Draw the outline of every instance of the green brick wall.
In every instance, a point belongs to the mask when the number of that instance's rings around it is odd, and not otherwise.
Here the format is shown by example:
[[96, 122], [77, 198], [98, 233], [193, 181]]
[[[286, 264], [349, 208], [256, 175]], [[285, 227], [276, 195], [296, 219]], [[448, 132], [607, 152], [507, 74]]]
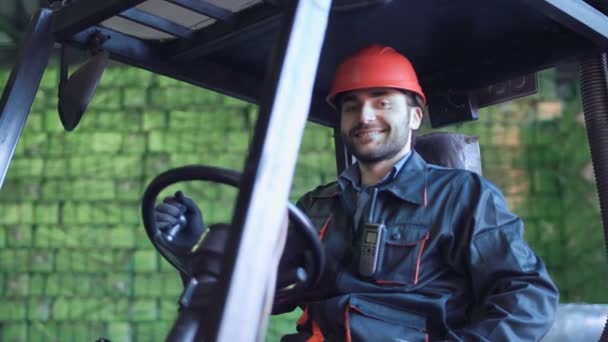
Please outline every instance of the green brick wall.
[[[155, 175], [172, 167], [196, 163], [242, 170], [257, 115], [255, 106], [136, 69], [112, 68], [104, 74], [100, 87], [77, 129], [71, 133], [63, 132], [56, 109], [57, 69], [49, 69], [45, 75], [0, 195], [0, 341], [83, 341], [106, 337], [116, 341], [162, 341], [173, 323], [182, 286], [175, 270], [158, 255], [144, 233], [140, 215], [140, 200], [145, 187]], [[335, 173], [331, 130], [310, 123], [304, 141], [294, 188], [293, 199], [320, 182], [327, 182]], [[191, 182], [170, 187], [163, 196], [182, 188], [200, 204], [207, 223], [230, 222], [237, 189], [207, 183]], [[272, 318], [268, 340], [275, 340], [283, 333], [295, 330], [294, 324], [299, 312]], [[1, 70], [0, 84], [5, 84], [9, 71]]]
[[[200, 163], [240, 170], [243, 166], [257, 113], [255, 106], [136, 69], [111, 67], [104, 76], [100, 88], [78, 128], [72, 133], [63, 132], [56, 110], [57, 69], [51, 69], [46, 73], [0, 195], [0, 341], [85, 341], [105, 336], [115, 341], [162, 341], [174, 321], [181, 285], [176, 273], [152, 248], [141, 225], [139, 202], [145, 186], [155, 175], [172, 167], [195, 163]], [[554, 91], [549, 87], [537, 96], [482, 111], [480, 121], [453, 127], [458, 131], [481, 136], [485, 174], [505, 191], [512, 208], [527, 221], [526, 237], [547, 263], [562, 292], [564, 301], [607, 301], [602, 290], [605, 264], [598, 211], [592, 183], [579, 175], [589, 160], [583, 129], [578, 123], [575, 99], [566, 100], [560, 119], [541, 120], [536, 113], [538, 103], [556, 99]], [[335, 169], [332, 130], [309, 123], [303, 140], [291, 196], [293, 200], [316, 185], [335, 178]], [[237, 192], [224, 186], [192, 182], [168, 188], [164, 195], [183, 189], [201, 205], [207, 223], [229, 222]], [[281, 333], [294, 330], [296, 313], [272, 318], [268, 341], [275, 341]], [[562, 154], [561, 142], [571, 140], [574, 149]], [[0, 85], [7, 80], [8, 70], [0, 72]], [[578, 260], [584, 261], [588, 268], [581, 272]]]

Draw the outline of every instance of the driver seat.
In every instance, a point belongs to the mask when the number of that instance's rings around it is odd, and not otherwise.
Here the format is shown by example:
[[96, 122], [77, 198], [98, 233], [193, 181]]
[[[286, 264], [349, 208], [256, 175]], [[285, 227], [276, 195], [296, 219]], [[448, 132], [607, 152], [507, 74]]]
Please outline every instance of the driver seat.
[[445, 167], [468, 170], [476, 173], [482, 175], [482, 166], [479, 141], [478, 137], [448, 132], [438, 132], [419, 136], [414, 136], [413, 149], [428, 163]]

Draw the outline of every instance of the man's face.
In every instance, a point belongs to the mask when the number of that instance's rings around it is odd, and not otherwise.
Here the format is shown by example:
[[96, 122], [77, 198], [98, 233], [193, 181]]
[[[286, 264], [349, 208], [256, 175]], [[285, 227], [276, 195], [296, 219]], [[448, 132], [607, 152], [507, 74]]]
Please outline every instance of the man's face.
[[411, 131], [419, 127], [422, 117], [421, 108], [408, 105], [406, 96], [403, 92], [390, 88], [371, 88], [348, 92], [342, 95], [339, 109], [341, 113], [341, 132], [344, 142], [351, 153], [362, 163], [373, 163], [390, 159], [398, 155], [403, 155], [409, 151]]

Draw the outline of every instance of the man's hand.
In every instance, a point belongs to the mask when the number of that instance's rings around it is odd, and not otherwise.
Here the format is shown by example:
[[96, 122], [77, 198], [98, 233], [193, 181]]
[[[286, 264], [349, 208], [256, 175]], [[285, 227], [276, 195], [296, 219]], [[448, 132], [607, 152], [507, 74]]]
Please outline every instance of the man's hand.
[[187, 197], [179, 190], [175, 195], [165, 198], [163, 202], [157, 205], [154, 211], [154, 215], [156, 226], [159, 232], [155, 238], [157, 246], [165, 258], [167, 258], [179, 271], [184, 284], [187, 282], [192, 275], [193, 257], [192, 250], [197, 244], [204, 231], [203, 217], [201, 211], [191, 198]]
[[181, 236], [196, 236], [193, 246], [204, 229], [202, 213], [198, 207], [191, 198], [178, 191], [175, 195], [165, 198], [163, 202], [158, 205], [155, 209], [154, 215], [157, 227], [163, 232], [168, 240], [172, 240]]

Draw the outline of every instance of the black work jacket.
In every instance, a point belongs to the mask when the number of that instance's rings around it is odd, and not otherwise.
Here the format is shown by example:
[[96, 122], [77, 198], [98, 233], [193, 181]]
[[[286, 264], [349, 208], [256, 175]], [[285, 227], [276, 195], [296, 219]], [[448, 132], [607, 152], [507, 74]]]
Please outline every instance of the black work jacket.
[[433, 341], [437, 340], [492, 341], [536, 341], [546, 334], [552, 323], [558, 302], [558, 292], [541, 261], [523, 239], [523, 222], [508, 210], [502, 193], [482, 176], [463, 170], [449, 169], [427, 164], [415, 151], [393, 180], [379, 188], [375, 220], [385, 224], [387, 232], [380, 272], [373, 278], [360, 276], [358, 269], [361, 239], [352, 219], [356, 200], [356, 191], [348, 186], [342, 192], [336, 182], [319, 187], [301, 198], [298, 204], [309, 216], [317, 228], [326, 249], [328, 262], [321, 285], [315, 292], [315, 299], [307, 303], [298, 330], [305, 335], [314, 333], [327, 341]]

